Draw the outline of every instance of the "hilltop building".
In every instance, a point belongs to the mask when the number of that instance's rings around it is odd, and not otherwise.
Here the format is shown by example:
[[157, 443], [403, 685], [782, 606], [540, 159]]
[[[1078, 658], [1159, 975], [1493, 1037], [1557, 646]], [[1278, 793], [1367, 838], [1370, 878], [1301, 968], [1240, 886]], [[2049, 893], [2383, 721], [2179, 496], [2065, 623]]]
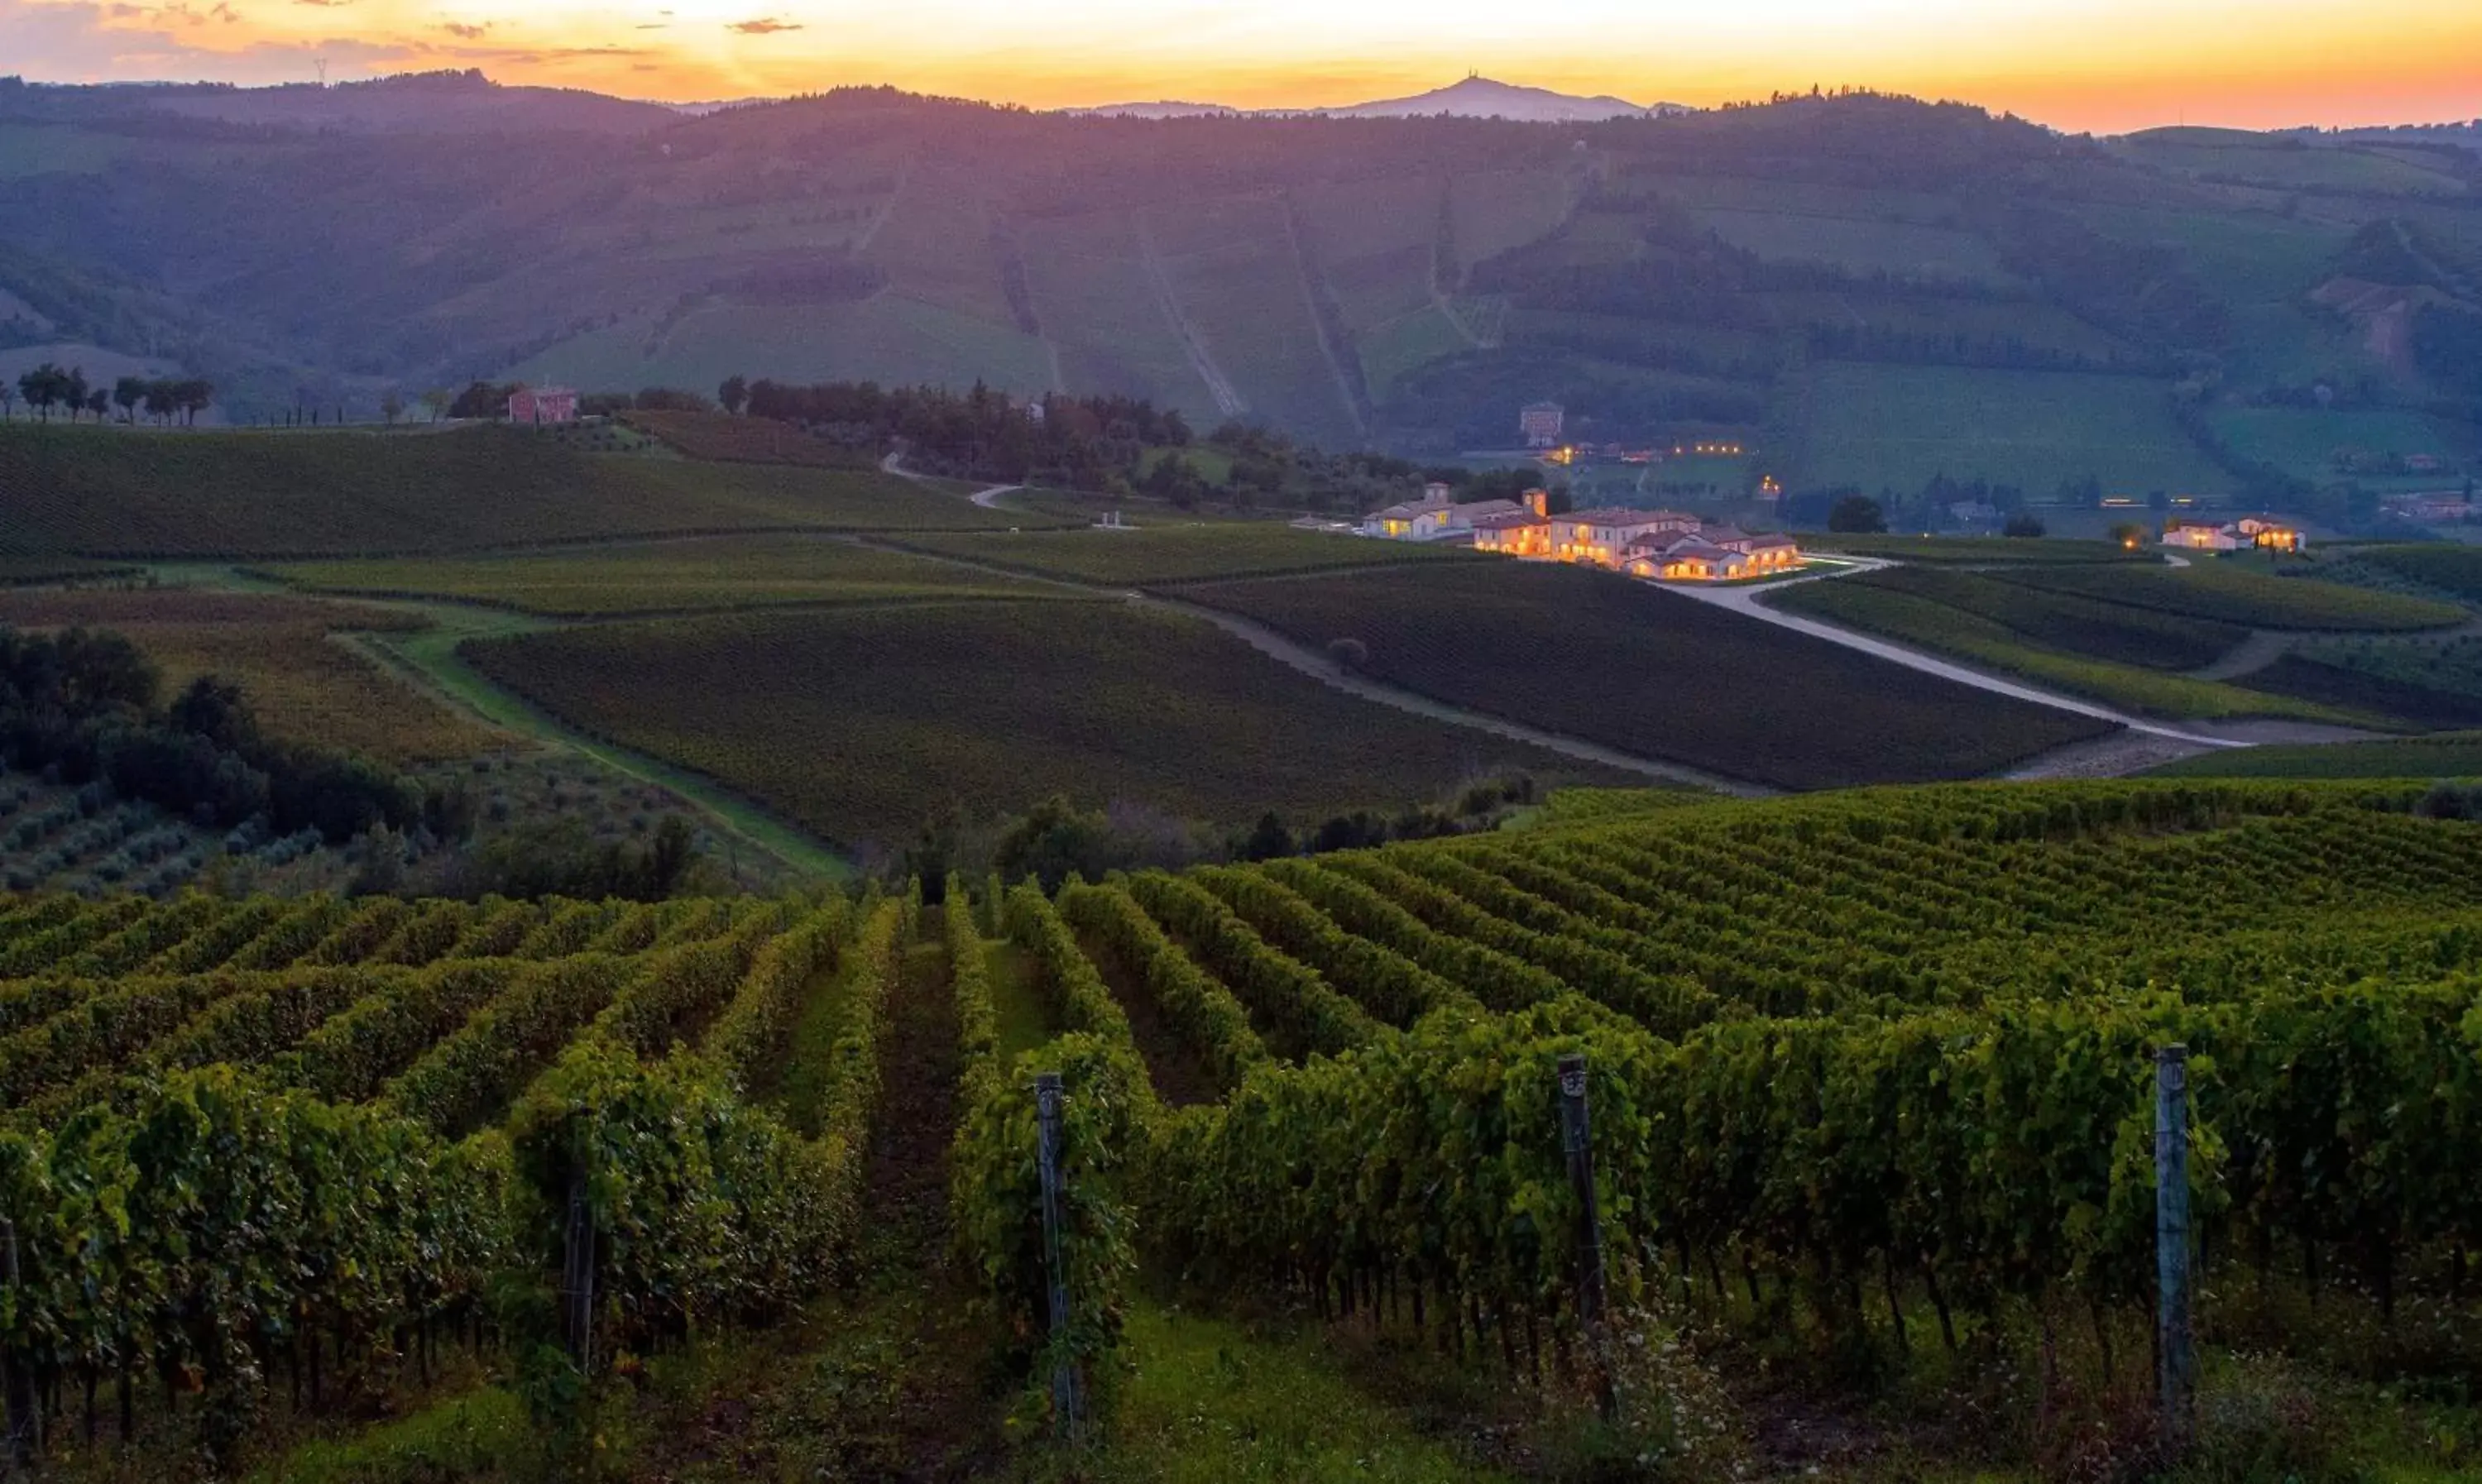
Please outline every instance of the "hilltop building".
[[1549, 402], [1539, 402], [1522, 407], [1519, 413], [1518, 429], [1525, 447], [1532, 449], [1550, 449], [1560, 446], [1565, 424], [1565, 411], [1561, 405]]
[[578, 394], [574, 389], [555, 386], [519, 387], [509, 399], [508, 417], [512, 424], [544, 425], [573, 423], [578, 416]]
[[2209, 517], [2176, 517], [2166, 522], [2161, 538], [2162, 545], [2224, 553], [2248, 547], [2283, 551], [2297, 551], [2306, 547], [2306, 536], [2295, 523], [2261, 515], [2225, 521]]

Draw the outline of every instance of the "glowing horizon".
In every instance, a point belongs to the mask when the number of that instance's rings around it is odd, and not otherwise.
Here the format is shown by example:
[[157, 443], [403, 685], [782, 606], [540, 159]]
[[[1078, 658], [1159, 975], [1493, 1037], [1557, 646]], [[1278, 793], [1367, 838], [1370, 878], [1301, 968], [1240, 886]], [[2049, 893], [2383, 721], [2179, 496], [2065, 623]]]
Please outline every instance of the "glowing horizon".
[[2394, 0], [2347, 8], [2323, 0], [1750, 0], [1725, 11], [1607, 0], [1564, 0], [1530, 8], [1473, 0], [1386, 0], [1346, 10], [1307, 0], [1069, 0], [1050, 8], [975, 0], [920, 0], [902, 8], [842, 0], [548, 0], [522, 12], [463, 0], [0, 0], [0, 67], [38, 81], [311, 82], [325, 58], [329, 81], [472, 66], [503, 83], [563, 86], [667, 102], [718, 101], [872, 84], [1043, 108], [1176, 99], [1251, 108], [1329, 106], [1424, 92], [1473, 72], [1564, 92], [1707, 106], [1823, 84], [1963, 100], [2073, 131], [2114, 132], [2174, 122], [2258, 127], [2461, 121], [2482, 116], [2482, 8], [2465, 0]]

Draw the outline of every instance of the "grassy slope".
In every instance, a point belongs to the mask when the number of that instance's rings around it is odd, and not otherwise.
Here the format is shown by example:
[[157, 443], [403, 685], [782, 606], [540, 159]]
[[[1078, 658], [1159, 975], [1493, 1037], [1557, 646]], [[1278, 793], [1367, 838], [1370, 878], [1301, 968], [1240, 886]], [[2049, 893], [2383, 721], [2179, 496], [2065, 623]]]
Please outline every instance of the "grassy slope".
[[2469, 614], [2449, 605], [2312, 579], [2278, 577], [2218, 563], [2201, 563], [2182, 570], [2157, 566], [2126, 566], [2099, 569], [2029, 570], [2009, 574], [2008, 580], [2057, 593], [2073, 594], [2162, 612], [2260, 628], [2325, 630], [2410, 631], [2453, 625], [2468, 621]]
[[1367, 645], [1373, 676], [1459, 704], [1720, 773], [1792, 788], [1979, 775], [2064, 742], [2097, 734], [2102, 724], [1982, 693], [1610, 575], [1546, 566], [1502, 562], [1412, 567], [1329, 578], [1295, 578], [1188, 588], [1181, 596], [1255, 618], [1317, 648], [1348, 636]]
[[884, 474], [581, 454], [523, 432], [486, 427], [439, 433], [151, 433], [121, 430], [41, 430], [0, 426], [0, 543], [27, 550], [189, 556], [301, 556], [433, 551], [619, 536], [768, 528], [861, 529], [972, 529], [1009, 525], [1009, 518]]
[[1831, 533], [1802, 538], [1805, 547], [1822, 552], [1890, 558], [1915, 564], [1989, 566], [2009, 565], [2077, 565], [2156, 561], [2152, 555], [2134, 554], [2107, 542], [2046, 538], [2042, 539]]
[[2047, 497], [2061, 483], [2094, 475], [2111, 494], [2220, 493], [2231, 488], [2231, 478], [2193, 444], [2173, 418], [2166, 385], [2142, 378], [2072, 373], [1829, 362], [1811, 372], [1801, 433], [1803, 476], [1809, 483], [1916, 491], [1939, 474], [2014, 485], [2037, 499]]
[[1849, 576], [1843, 585], [1883, 589], [1951, 607], [1999, 623], [2034, 644], [2089, 657], [2162, 671], [2187, 671], [2210, 664], [2248, 638], [2249, 630], [2240, 626], [2136, 608], [1958, 570], [1898, 566]]
[[1195, 620], [1101, 604], [978, 605], [726, 618], [597, 627], [477, 644], [464, 651], [483, 672], [581, 728], [708, 774], [842, 841], [902, 841], [949, 799], [978, 813], [1023, 808], [1056, 792], [1090, 807], [1124, 799], [1179, 816], [1232, 824], [1271, 808], [1296, 819], [1430, 800], [1474, 771], [1518, 766], [1571, 777], [1597, 770], [1339, 696]]
[[436, 559], [395, 559], [290, 564], [271, 570], [287, 582], [315, 591], [432, 596], [482, 602], [557, 617], [609, 616], [794, 604], [827, 605], [985, 596], [1040, 597], [1071, 596], [1063, 590], [820, 537], [773, 535], [761, 537], [723, 537], [535, 554]]
[[[2242, 457], [2271, 464], [2297, 478], [2326, 485], [2351, 476], [2336, 463], [2337, 453], [2356, 452], [2398, 456], [2427, 454], [2457, 462], [2470, 452], [2470, 433], [2416, 411], [2394, 409], [2332, 411], [2228, 407], [2208, 414], [2215, 432]], [[2431, 488], [2455, 488], [2462, 475], [2435, 474], [2405, 481]]]
[[2258, 716], [2295, 717], [2340, 722], [2357, 720], [2311, 704], [2042, 648], [1996, 621], [1899, 591], [1848, 579], [1801, 584], [1781, 589], [1770, 600], [1786, 611], [1865, 631], [2129, 710], [2178, 719], [2221, 719]]
[[1279, 523], [1220, 523], [1154, 526], [1121, 532], [1079, 531], [908, 537], [904, 543], [922, 550], [1081, 581], [1136, 585], [1181, 583], [1224, 577], [1305, 572], [1335, 568], [1481, 560], [1469, 550], [1407, 543], [1364, 540], [1299, 530]]
[[2443, 543], [2354, 548], [2354, 557], [2418, 583], [2472, 600], [2482, 601], [2482, 548]]

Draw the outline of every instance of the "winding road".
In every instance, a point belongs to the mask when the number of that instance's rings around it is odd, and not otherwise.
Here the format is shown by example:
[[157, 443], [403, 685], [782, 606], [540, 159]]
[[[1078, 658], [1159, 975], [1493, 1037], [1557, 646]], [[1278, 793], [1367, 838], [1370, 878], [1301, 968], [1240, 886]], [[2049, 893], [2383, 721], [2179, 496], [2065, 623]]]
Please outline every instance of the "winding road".
[[1759, 587], [1675, 588], [1681, 596], [1840, 645], [1887, 661], [1993, 693], [2116, 724], [2129, 729], [2206, 750], [2249, 746], [2249, 741], [2183, 729], [2010, 679], [1932, 654], [1819, 621], [1783, 612], [1759, 601], [1761, 595], [1805, 582], [1827, 580], [1894, 564], [1855, 559], [1831, 570], [1784, 579]]

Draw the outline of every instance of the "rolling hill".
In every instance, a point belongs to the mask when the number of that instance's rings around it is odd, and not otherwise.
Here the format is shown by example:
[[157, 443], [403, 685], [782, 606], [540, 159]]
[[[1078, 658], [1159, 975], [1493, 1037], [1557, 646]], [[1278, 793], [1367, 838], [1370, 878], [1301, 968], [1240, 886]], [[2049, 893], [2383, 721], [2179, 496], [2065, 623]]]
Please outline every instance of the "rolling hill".
[[1470, 79], [1435, 93], [1312, 115], [1253, 116], [1188, 104], [1041, 115], [861, 89], [697, 114], [446, 74], [326, 90], [0, 88], [0, 353], [172, 360], [216, 379], [237, 422], [314, 404], [371, 416], [384, 393], [510, 375], [616, 390], [661, 384], [708, 389], [726, 374], [1124, 393], [1178, 408], [1202, 426], [1240, 417], [1319, 443], [1433, 456], [1508, 445], [1519, 404], [1558, 400], [1579, 439], [1650, 446], [1725, 438], [1751, 452], [1688, 480], [1731, 495], [1772, 475], [1798, 495], [1850, 486], [1910, 501], [1932, 474], [2017, 487], [2038, 501], [2091, 479], [2105, 496], [2231, 496], [2342, 517], [2368, 470], [2416, 464], [2452, 484], [2469, 471], [2482, 391], [2482, 159], [2445, 139], [2175, 130], [2087, 140], [1961, 106], [1850, 93], [1680, 116]]

